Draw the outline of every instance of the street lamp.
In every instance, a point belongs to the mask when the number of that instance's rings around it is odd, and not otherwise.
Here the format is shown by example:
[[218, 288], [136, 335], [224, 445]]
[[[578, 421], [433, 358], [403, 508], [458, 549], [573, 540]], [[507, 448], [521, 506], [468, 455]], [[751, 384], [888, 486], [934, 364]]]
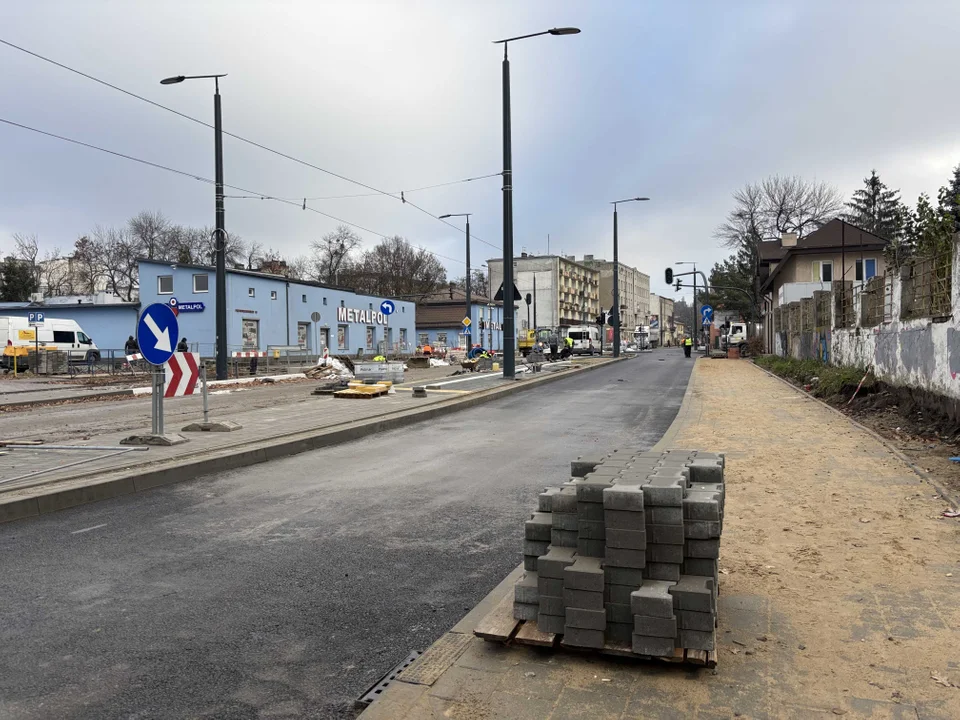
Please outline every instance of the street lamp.
[[649, 197], [636, 197], [612, 202], [614, 207], [613, 222], [613, 327], [614, 333], [613, 344], [613, 358], [619, 357], [621, 344], [620, 331], [619, 269], [618, 254], [618, 225], [617, 204], [638, 201], [648, 201]]
[[[466, 310], [465, 317], [472, 319], [471, 314], [472, 309], [471, 304], [471, 274], [470, 251], [470, 217], [471, 213], [461, 213], [457, 214], [449, 214], [441, 215], [439, 219], [444, 219], [454, 217], [466, 217], [466, 275], [465, 298], [465, 304]], [[468, 326], [465, 330], [471, 339], [468, 343], [468, 351], [472, 345], [472, 328]], [[482, 335], [479, 342], [482, 344]]]
[[165, 78], [159, 82], [163, 85], [177, 84], [186, 80], [211, 78], [215, 80], [214, 109], [215, 151], [215, 228], [213, 234], [216, 257], [216, 294], [215, 303], [216, 337], [215, 349], [216, 365], [216, 376], [218, 380], [227, 379], [227, 325], [225, 261], [227, 238], [224, 215], [224, 202], [221, 104], [219, 90], [219, 79], [227, 74], [214, 74], [212, 75], [186, 76], [182, 75]]
[[511, 379], [515, 378], [515, 360], [516, 346], [513, 263], [512, 168], [511, 122], [510, 103], [510, 74], [507, 47], [509, 42], [545, 35], [572, 35], [580, 32], [579, 28], [565, 27], [494, 41], [494, 44], [504, 44], [504, 53], [502, 67], [503, 119], [503, 258], [504, 275], [503, 282], [503, 377]]

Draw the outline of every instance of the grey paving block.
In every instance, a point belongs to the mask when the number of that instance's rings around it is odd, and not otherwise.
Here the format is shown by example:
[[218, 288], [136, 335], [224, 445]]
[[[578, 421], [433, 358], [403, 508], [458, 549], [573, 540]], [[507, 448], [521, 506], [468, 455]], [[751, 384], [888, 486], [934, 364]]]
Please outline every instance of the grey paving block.
[[616, 548], [642, 550], [646, 548], [647, 544], [647, 535], [645, 531], [639, 530], [629, 530], [607, 529], [605, 539], [607, 548]]
[[675, 564], [679, 567], [682, 563], [684, 558], [684, 545], [649, 544], [645, 551], [647, 563], [670, 563]]
[[636, 511], [642, 511], [644, 508], [644, 494], [639, 485], [625, 484], [619, 483], [609, 488], [604, 489], [602, 493], [602, 501], [604, 509], [609, 510]]
[[703, 632], [692, 630], [684, 630], [682, 629], [678, 631], [678, 646], [687, 649], [694, 649], [708, 651], [715, 650], [715, 634], [713, 631], [709, 632]]
[[550, 534], [553, 524], [551, 513], [535, 512], [530, 519], [525, 522], [524, 527], [526, 540], [550, 542]]
[[552, 527], [555, 529], [570, 531], [576, 531], [577, 529], [578, 517], [576, 513], [556, 512], [552, 512]]
[[710, 577], [717, 579], [719, 575], [719, 563], [717, 559], [705, 558], [685, 558], [682, 567], [682, 574], [687, 575]]
[[597, 610], [604, 610], [603, 592], [593, 592], [578, 590], [574, 590], [565, 588], [563, 596], [564, 607]]
[[602, 467], [607, 468], [613, 467], [614, 468], [625, 468], [631, 466], [633, 463], [633, 459], [628, 455], [624, 455], [621, 453], [616, 453], [618, 454], [606, 457], [601, 464]]
[[686, 541], [684, 556], [694, 558], [719, 558], [720, 539], [699, 540], [691, 539]]
[[638, 550], [615, 548], [607, 548], [604, 557], [607, 566], [614, 567], [643, 568], [646, 564], [646, 555], [644, 550]]
[[578, 535], [577, 531], [573, 530], [563, 530], [551, 528], [551, 545], [555, 547], [564, 547], [575, 548], [577, 543]]
[[604, 594], [605, 602], [609, 603], [629, 606], [631, 593], [641, 586], [627, 585], [613, 585], [607, 584], [604, 588]]
[[527, 572], [519, 579], [515, 585], [514, 599], [516, 603], [533, 604], [537, 604], [539, 600], [538, 578], [537, 573]]
[[577, 508], [577, 515], [579, 521], [603, 522], [604, 518], [604, 509], [602, 503], [596, 502], [588, 502], [578, 501]]
[[673, 507], [649, 506], [645, 508], [645, 520], [647, 524], [665, 525], [683, 525], [683, 512], [682, 507]]
[[673, 598], [668, 589], [673, 586], [672, 582], [657, 580], [645, 580], [644, 585], [631, 593], [631, 607], [633, 614], [637, 615], [653, 617], [670, 618], [674, 617]]
[[604, 540], [598, 540], [582, 538], [578, 538], [577, 545], [577, 553], [581, 555], [600, 558], [605, 557], [605, 544]]
[[643, 569], [611, 566], [605, 563], [604, 568], [605, 584], [610, 585], [617, 585], [639, 587], [644, 583]]
[[724, 483], [724, 469], [720, 462], [711, 460], [702, 460], [698, 458], [690, 463], [689, 468], [691, 481], [697, 483]]
[[578, 523], [578, 535], [580, 539], [597, 540], [605, 540], [605, 526], [603, 522], [595, 522], [580, 520]]
[[552, 497], [560, 492], [561, 488], [557, 486], [558, 487], [546, 487], [538, 496], [538, 510], [541, 512], [552, 512], [553, 508]]
[[579, 608], [568, 607], [565, 614], [567, 631], [571, 628], [577, 628], [595, 630], [604, 630], [606, 626], [607, 616], [605, 610], [590, 610]]
[[532, 555], [524, 555], [524, 569], [530, 571], [536, 572], [538, 569], [537, 564], [538, 556]]
[[605, 602], [606, 617], [608, 622], [619, 623], [631, 623], [633, 618], [633, 613], [630, 603], [619, 603]]
[[664, 477], [652, 477], [648, 483], [642, 486], [645, 505], [650, 506], [670, 506], [681, 507], [685, 488], [680, 478]]
[[538, 577], [538, 590], [541, 596], [545, 595], [555, 597], [562, 597], [562, 593], [564, 582], [562, 579], [549, 578], [545, 577]]
[[703, 632], [712, 632], [716, 626], [716, 614], [711, 612], [698, 612], [682, 610], [676, 611], [677, 621], [677, 627], [686, 630], [693, 630]]
[[704, 492], [714, 492], [719, 494], [721, 498], [721, 503], [725, 493], [725, 486], [721, 483], [703, 483], [691, 482], [689, 489], [692, 493], [693, 491]]
[[720, 494], [689, 489], [683, 500], [683, 520], [720, 521]]
[[719, 461], [721, 465], [724, 465], [725, 459], [725, 453], [718, 453], [707, 451], [697, 450], [692, 452], [692, 457], [698, 460], [708, 460]]
[[546, 554], [549, 548], [550, 543], [546, 541], [539, 541], [525, 540], [523, 547], [523, 555], [533, 555], [540, 556]]
[[652, 580], [664, 580], [674, 582], [678, 582], [681, 576], [680, 565], [671, 563], [648, 563], [645, 569], [645, 578]]
[[557, 597], [541, 595], [539, 605], [541, 613], [562, 617], [565, 616], [565, 604], [562, 597]]
[[613, 486], [612, 478], [608, 476], [599, 476], [595, 473], [592, 473], [584, 478], [583, 482], [577, 485], [577, 498], [578, 502], [584, 502], [603, 503], [603, 490]]
[[603, 630], [594, 630], [571, 627], [565, 627], [563, 642], [565, 645], [598, 649], [602, 649], [604, 645], [604, 634]]
[[583, 477], [593, 471], [599, 465], [603, 462], [604, 457], [600, 455], [584, 455], [571, 462], [571, 475], [575, 477]]
[[716, 613], [716, 581], [711, 577], [686, 575], [682, 575], [679, 581], [669, 590], [674, 600], [674, 609], [679, 610], [712, 613]]
[[513, 606], [513, 618], [519, 620], [530, 620], [535, 621], [538, 619], [539, 611], [539, 604], [528, 604], [515, 602]]
[[542, 632], [548, 633], [563, 634], [565, 626], [565, 615], [553, 615], [540, 612], [537, 619], [538, 629]]
[[538, 560], [538, 573], [540, 577], [546, 577], [559, 579], [563, 580], [563, 569], [574, 562], [576, 552], [574, 548], [557, 547], [551, 546], [546, 554], [542, 555]]
[[626, 530], [641, 531], [645, 529], [645, 516], [643, 512], [610, 510], [605, 510], [604, 515], [604, 522], [608, 530]]
[[721, 534], [722, 527], [720, 521], [689, 521], [684, 523], [684, 535], [686, 539], [699, 539], [703, 540], [719, 538]]
[[678, 621], [676, 617], [667, 618], [661, 617], [656, 617], [633, 614], [634, 622], [634, 632], [639, 635], [651, 637], [661, 637], [675, 639], [677, 635]]
[[648, 539], [648, 543], [655, 544], [684, 546], [685, 538], [685, 529], [684, 525], [660, 525], [652, 524], [647, 526]]
[[553, 496], [552, 503], [552, 513], [565, 513], [576, 514], [577, 508], [577, 496], [575, 487], [562, 487], [560, 493]]
[[602, 593], [604, 589], [604, 572], [599, 558], [578, 556], [573, 564], [564, 568], [563, 589], [580, 590]]
[[633, 622], [625, 623], [613, 623], [608, 620], [605, 632], [605, 638], [608, 643], [612, 642], [620, 644], [632, 645]]
[[675, 640], [671, 638], [653, 637], [638, 635], [634, 633], [632, 636], [632, 643], [633, 653], [658, 657], [669, 657], [674, 655]]

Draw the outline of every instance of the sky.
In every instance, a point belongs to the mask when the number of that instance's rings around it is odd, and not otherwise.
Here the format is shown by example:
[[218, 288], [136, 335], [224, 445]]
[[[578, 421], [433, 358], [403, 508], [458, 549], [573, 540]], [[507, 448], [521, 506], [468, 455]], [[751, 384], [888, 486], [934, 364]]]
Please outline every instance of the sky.
[[[212, 124], [212, 80], [161, 86], [159, 80], [170, 75], [228, 73], [221, 81], [224, 129], [381, 191], [398, 192], [502, 171], [501, 47], [491, 41], [567, 25], [581, 28], [581, 35], [535, 37], [510, 44], [515, 252], [558, 253], [612, 258], [612, 200], [641, 195], [651, 200], [619, 206], [620, 260], [651, 275], [651, 291], [681, 297], [663, 283], [663, 269], [676, 261], [696, 261], [704, 271], [729, 253], [713, 237], [739, 187], [777, 173], [830, 182], [848, 198], [873, 168], [911, 204], [924, 191], [934, 195], [960, 160], [955, 30], [960, 24], [960, 4], [954, 0], [735, 0], [551, 2], [209, 0], [179, 1], [36, 0], [0, 5], [0, 38]], [[13, 250], [12, 233], [36, 233], [43, 249], [69, 251], [77, 237], [100, 226], [119, 226], [141, 210], [161, 210], [173, 223], [213, 225], [213, 186], [0, 123], [0, 256]], [[207, 178], [214, 177], [212, 130], [0, 44], [0, 117]], [[364, 248], [396, 233], [440, 256], [451, 278], [464, 274], [464, 240], [459, 219], [453, 228], [389, 196], [342, 198], [371, 190], [226, 137], [224, 143], [225, 182], [272, 196], [308, 201], [308, 206], [358, 225]], [[271, 200], [227, 198], [226, 229], [291, 257], [309, 252], [309, 243], [335, 228], [337, 220]], [[502, 196], [499, 176], [404, 195], [433, 214], [472, 212], [472, 265], [501, 255]]]

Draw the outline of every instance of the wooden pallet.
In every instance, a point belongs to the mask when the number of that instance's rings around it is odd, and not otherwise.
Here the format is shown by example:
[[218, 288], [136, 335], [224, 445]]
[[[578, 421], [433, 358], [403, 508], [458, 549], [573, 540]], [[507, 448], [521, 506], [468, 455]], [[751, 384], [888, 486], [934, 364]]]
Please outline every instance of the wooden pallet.
[[562, 641], [562, 635], [540, 631], [535, 621], [518, 621], [513, 616], [513, 596], [508, 593], [493, 610], [479, 622], [474, 631], [475, 635], [487, 641], [504, 644], [513, 643], [541, 647], [554, 647], [559, 646], [570, 651], [596, 653], [615, 657], [700, 666], [710, 668], [716, 668], [718, 659], [716, 650], [710, 651], [677, 648], [672, 656], [650, 656], [634, 653], [629, 645], [612, 642], [607, 642], [603, 649], [591, 649], [565, 645]]
[[345, 390], [340, 390], [333, 393], [334, 398], [353, 399], [370, 399], [388, 394], [389, 388], [378, 385], [367, 385], [365, 386], [352, 386]]

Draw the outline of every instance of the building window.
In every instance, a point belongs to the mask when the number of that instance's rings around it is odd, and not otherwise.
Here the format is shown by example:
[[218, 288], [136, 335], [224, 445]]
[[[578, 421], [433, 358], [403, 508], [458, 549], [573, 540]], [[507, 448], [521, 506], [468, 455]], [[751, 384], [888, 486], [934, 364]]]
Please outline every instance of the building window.
[[405, 313], [405, 306], [401, 306], [401, 312], [404, 313]]
[[325, 307], [327, 304], [327, 297], [323, 297], [322, 299], [322, 303]]
[[400, 351], [407, 351], [407, 330], [404, 328], [400, 328], [399, 335]]
[[302, 294], [302, 303], [306, 303], [307, 301], [307, 296], [306, 294]]
[[[876, 259], [872, 258], [867, 258], [862, 260], [857, 258], [856, 263], [856, 268], [855, 272], [857, 281], [863, 281], [868, 280], [877, 275], [877, 266]], [[866, 273], [864, 277], [864, 267], [866, 269]]]
[[278, 296], [277, 291], [271, 291], [270, 294], [270, 299], [273, 300], [277, 300]]
[[812, 272], [812, 282], [832, 282], [833, 268], [833, 263], [829, 262], [813, 261], [811, 266]]
[[447, 332], [437, 332], [437, 344], [441, 346], [447, 346]]
[[373, 302], [369, 303], [369, 309], [371, 310], [373, 309], [373, 305], [372, 303]]
[[345, 307], [345, 302], [346, 301], [342, 300], [340, 302], [340, 307]]
[[374, 349], [375, 339], [375, 328], [370, 326], [366, 327], [366, 349], [370, 350]]
[[193, 293], [209, 293], [209, 278], [208, 274], [193, 274]]
[[164, 275], [162, 276], [158, 276], [158, 294], [173, 294], [173, 275]]
[[338, 350], [348, 350], [348, 327], [345, 325], [339, 325], [337, 329], [337, 334]]
[[429, 344], [429, 337], [427, 333], [418, 333], [418, 343], [421, 347]]
[[248, 289], [248, 297], [252, 297], [251, 298], [255, 297], [255, 288], [251, 287], [249, 288]]

